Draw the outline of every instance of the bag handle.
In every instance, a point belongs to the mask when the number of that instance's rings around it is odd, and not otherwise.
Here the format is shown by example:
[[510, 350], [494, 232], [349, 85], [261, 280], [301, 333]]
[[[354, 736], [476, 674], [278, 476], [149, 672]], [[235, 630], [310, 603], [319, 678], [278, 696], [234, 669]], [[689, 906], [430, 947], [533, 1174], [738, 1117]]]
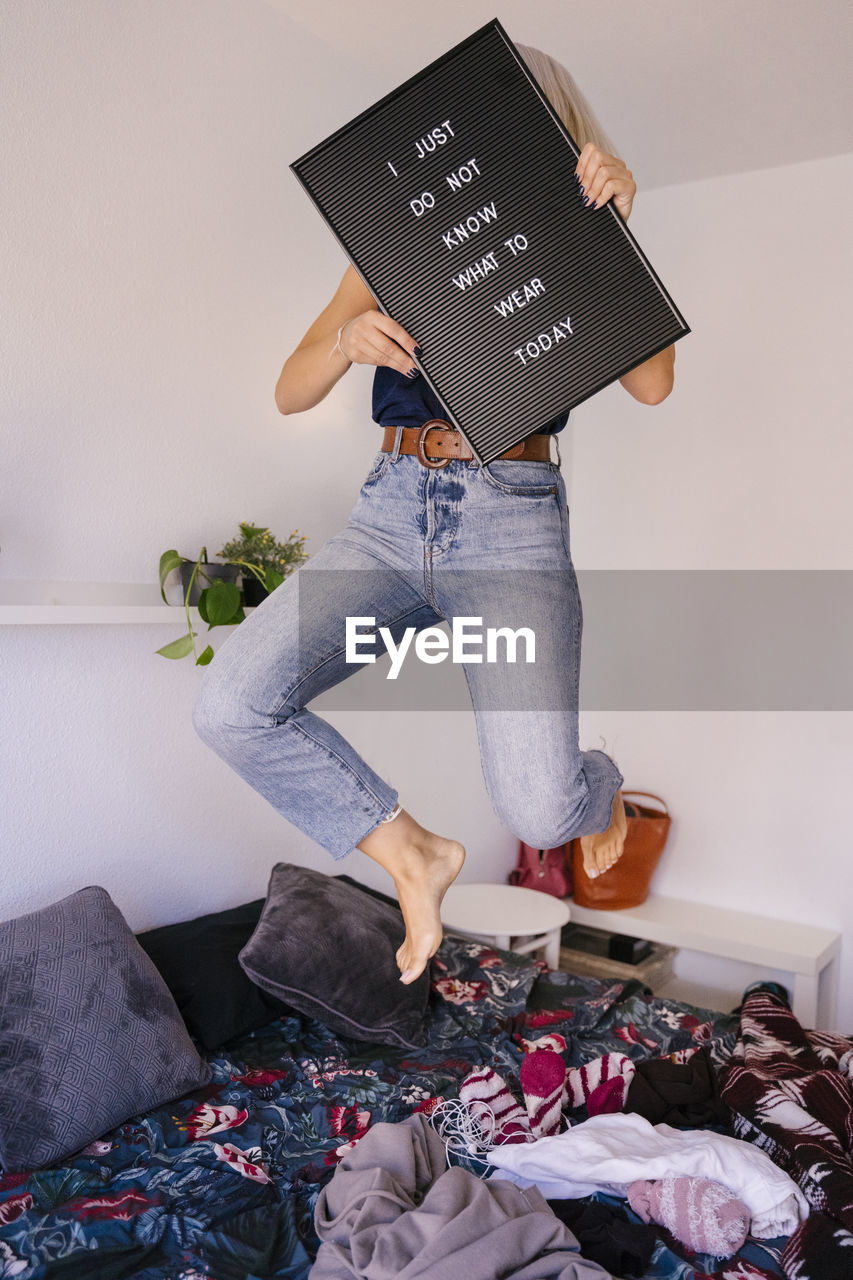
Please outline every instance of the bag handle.
[[659, 804], [663, 806], [663, 811], [666, 816], [670, 816], [667, 804], [663, 798], [655, 794], [644, 791], [638, 791], [633, 790], [629, 791], [623, 791], [623, 799], [627, 796], [644, 796], [656, 800]]

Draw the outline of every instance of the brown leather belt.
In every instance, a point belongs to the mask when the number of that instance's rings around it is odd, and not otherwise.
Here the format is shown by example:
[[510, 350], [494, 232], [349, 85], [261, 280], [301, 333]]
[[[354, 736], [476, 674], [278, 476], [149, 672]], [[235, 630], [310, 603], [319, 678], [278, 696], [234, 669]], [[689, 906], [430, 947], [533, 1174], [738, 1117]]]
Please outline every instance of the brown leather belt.
[[[438, 418], [427, 421], [419, 427], [403, 427], [400, 448], [400, 453], [415, 454], [424, 466], [433, 469], [446, 466], [452, 458], [471, 459], [475, 456], [466, 441], [450, 422]], [[551, 435], [544, 433], [535, 433], [497, 456], [502, 459], [542, 461], [550, 461], [550, 449]], [[381, 451], [393, 451], [397, 429], [395, 425], [385, 425]]]

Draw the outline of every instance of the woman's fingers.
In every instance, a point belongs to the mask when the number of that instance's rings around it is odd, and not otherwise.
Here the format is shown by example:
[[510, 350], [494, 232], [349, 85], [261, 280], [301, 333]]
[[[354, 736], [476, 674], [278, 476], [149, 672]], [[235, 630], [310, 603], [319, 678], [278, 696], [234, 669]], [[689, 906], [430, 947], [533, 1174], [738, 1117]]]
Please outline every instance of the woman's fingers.
[[377, 309], [373, 314], [376, 323], [383, 331], [409, 354], [414, 356], [416, 344], [411, 335], [398, 323]]
[[387, 337], [383, 337], [381, 331], [375, 330], [363, 340], [363, 357], [357, 362], [391, 367], [407, 375], [413, 369], [418, 370], [412, 358], [393, 341]]
[[609, 166], [601, 165], [585, 194], [589, 197], [589, 206], [601, 207], [613, 198], [622, 213], [621, 205], [625, 200], [629, 200], [629, 210], [636, 188], [631, 175], [622, 170]]
[[632, 174], [620, 159], [601, 150], [589, 142], [581, 151], [576, 168], [576, 174], [585, 208], [599, 208], [612, 199], [615, 207], [622, 217], [627, 220], [637, 188]]
[[575, 172], [580, 185], [584, 187], [584, 195], [598, 162], [597, 157], [604, 155], [591, 143], [587, 143], [583, 148], [578, 159]]
[[407, 375], [414, 376], [418, 371], [414, 359], [415, 341], [407, 331], [394, 320], [377, 310], [373, 315], [376, 331], [373, 342], [383, 357], [375, 363], [391, 366]]
[[585, 194], [588, 198], [590, 204], [595, 203], [600, 207], [614, 192], [614, 184], [620, 180], [620, 176], [615, 166], [602, 163], [596, 170], [586, 187]]
[[356, 363], [386, 365], [406, 374], [417, 368], [410, 353], [416, 344], [404, 328], [390, 318], [374, 309], [355, 317], [345, 325], [341, 335], [341, 345], [347, 358]]

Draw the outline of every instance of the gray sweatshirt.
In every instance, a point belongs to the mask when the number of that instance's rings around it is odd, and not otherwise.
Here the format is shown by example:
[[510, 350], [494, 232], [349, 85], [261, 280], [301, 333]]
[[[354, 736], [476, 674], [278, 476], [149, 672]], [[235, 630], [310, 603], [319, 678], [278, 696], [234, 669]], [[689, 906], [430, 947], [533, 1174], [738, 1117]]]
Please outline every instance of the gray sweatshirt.
[[378, 1122], [346, 1154], [318, 1197], [314, 1219], [321, 1245], [310, 1273], [311, 1280], [496, 1280], [608, 1280], [610, 1273], [580, 1255], [577, 1239], [552, 1211], [538, 1187], [521, 1188], [506, 1180], [482, 1180], [462, 1167], [447, 1168], [444, 1143], [421, 1112], [396, 1123]]

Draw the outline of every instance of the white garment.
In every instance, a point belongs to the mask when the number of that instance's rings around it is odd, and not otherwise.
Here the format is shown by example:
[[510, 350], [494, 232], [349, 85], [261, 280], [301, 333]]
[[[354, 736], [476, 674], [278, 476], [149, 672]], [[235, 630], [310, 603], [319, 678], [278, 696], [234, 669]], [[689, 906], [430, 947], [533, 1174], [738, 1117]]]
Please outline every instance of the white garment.
[[665, 1124], [653, 1125], [636, 1113], [598, 1114], [562, 1133], [525, 1144], [496, 1146], [485, 1157], [499, 1170], [489, 1177], [507, 1177], [521, 1187], [538, 1186], [547, 1199], [582, 1198], [599, 1191], [626, 1197], [628, 1186], [636, 1180], [655, 1180], [683, 1175], [699, 1176], [724, 1185], [742, 1200], [752, 1216], [751, 1234], [759, 1239], [790, 1235], [808, 1214], [809, 1205], [794, 1181], [754, 1144], [708, 1130], [679, 1130]]

